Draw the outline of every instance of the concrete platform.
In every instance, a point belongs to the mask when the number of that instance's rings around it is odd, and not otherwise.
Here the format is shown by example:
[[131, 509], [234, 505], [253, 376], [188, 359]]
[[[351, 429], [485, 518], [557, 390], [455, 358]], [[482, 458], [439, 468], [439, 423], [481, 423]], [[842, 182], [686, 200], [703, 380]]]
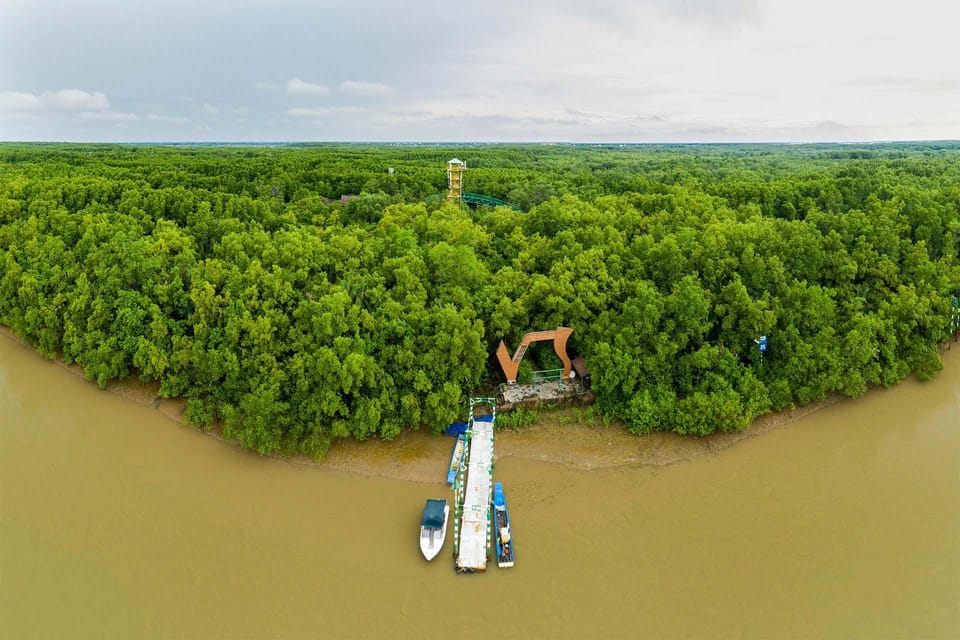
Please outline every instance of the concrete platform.
[[567, 382], [557, 380], [539, 383], [535, 387], [531, 384], [501, 384], [498, 394], [498, 411], [510, 411], [521, 407], [533, 409], [539, 408], [543, 404], [561, 405], [566, 404], [591, 404], [595, 398], [594, 394], [584, 387], [579, 379]]

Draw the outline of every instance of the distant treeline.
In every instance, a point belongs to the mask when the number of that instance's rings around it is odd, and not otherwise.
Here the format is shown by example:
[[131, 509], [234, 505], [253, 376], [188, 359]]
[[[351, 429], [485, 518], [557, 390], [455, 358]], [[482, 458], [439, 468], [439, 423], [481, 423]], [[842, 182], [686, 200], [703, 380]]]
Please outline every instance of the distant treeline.
[[[960, 289], [960, 144], [815, 146], [392, 146], [187, 147], [84, 145], [0, 145], [0, 320], [47, 355], [78, 363], [100, 385], [134, 374], [159, 383], [163, 397], [187, 397], [187, 418], [200, 427], [223, 421], [225, 435], [262, 453], [299, 452], [321, 457], [335, 438], [395, 437], [404, 428], [441, 429], [463, 414], [462, 399], [475, 389], [501, 380], [491, 355], [501, 337], [514, 346], [525, 332], [564, 325], [575, 329], [570, 345], [589, 362], [599, 408], [637, 433], [663, 429], [695, 435], [742, 428], [764, 412], [815, 401], [832, 392], [858, 396], [871, 384], [889, 385], [914, 372], [926, 379], [942, 368], [936, 345], [950, 334], [951, 299]], [[446, 189], [445, 162], [454, 155], [467, 161], [466, 190], [506, 200], [524, 209], [463, 209], [427, 198]], [[762, 364], [755, 340], [769, 336]], [[543, 349], [540, 365], [551, 366], [549, 350]], [[360, 194], [343, 207], [343, 194]]]

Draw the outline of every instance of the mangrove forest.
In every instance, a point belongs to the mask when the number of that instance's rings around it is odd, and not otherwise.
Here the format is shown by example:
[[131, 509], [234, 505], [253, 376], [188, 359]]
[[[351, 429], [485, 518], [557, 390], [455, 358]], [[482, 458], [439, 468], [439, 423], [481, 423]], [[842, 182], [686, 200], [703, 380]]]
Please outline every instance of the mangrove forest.
[[[393, 438], [405, 429], [441, 430], [464, 414], [464, 398], [504, 382], [493, 354], [500, 339], [514, 345], [528, 331], [564, 326], [574, 329], [569, 346], [589, 363], [597, 410], [636, 434], [659, 430], [700, 435], [743, 428], [764, 413], [817, 401], [833, 393], [855, 396], [910, 375], [928, 379], [942, 368], [938, 348], [955, 330], [960, 274], [960, 143], [850, 145], [166, 145], [1, 144], [0, 149], [0, 321], [46, 356], [77, 364], [100, 386], [133, 376], [158, 385], [161, 397], [186, 398], [185, 419], [203, 429], [221, 425], [225, 436], [261, 453], [304, 454], [320, 458], [337, 438]], [[446, 162], [455, 156], [466, 162], [465, 190], [485, 197], [477, 207], [448, 200]], [[553, 364], [547, 349], [530, 354], [544, 369]]]

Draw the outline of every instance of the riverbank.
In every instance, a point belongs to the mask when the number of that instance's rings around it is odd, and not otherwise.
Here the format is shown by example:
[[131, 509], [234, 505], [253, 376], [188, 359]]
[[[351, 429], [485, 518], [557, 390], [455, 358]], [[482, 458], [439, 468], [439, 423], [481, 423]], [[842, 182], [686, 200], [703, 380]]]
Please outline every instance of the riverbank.
[[[496, 435], [496, 459], [512, 458], [560, 464], [583, 470], [628, 466], [662, 467], [715, 454], [738, 443], [784, 425], [844, 399], [837, 394], [825, 400], [797, 409], [763, 416], [742, 432], [718, 434], [705, 437], [685, 436], [667, 432], [656, 432], [636, 437], [617, 424], [593, 426], [574, 423], [574, 410], [560, 410], [541, 413], [536, 424], [517, 430], [498, 431]], [[418, 482], [435, 482], [440, 480], [453, 444], [452, 438], [434, 436], [428, 433], [406, 431], [391, 442], [377, 441], [360, 442], [347, 440], [337, 442], [319, 464], [337, 470]]]
[[[683, 436], [669, 432], [656, 432], [640, 436], [632, 435], [618, 424], [589, 426], [578, 421], [577, 410], [572, 408], [541, 413], [536, 424], [517, 430], [498, 431], [496, 437], [496, 455], [498, 459], [511, 458], [561, 464], [583, 470], [628, 466], [662, 467], [715, 454], [744, 441], [785, 426], [801, 418], [845, 399], [841, 394], [833, 394], [827, 398], [796, 409], [767, 414], [756, 420], [744, 431], [713, 434], [705, 437]], [[425, 431], [404, 431], [392, 441], [372, 440], [361, 442], [349, 439], [336, 441], [322, 461], [317, 462], [303, 455], [285, 459], [292, 464], [316, 466], [349, 473], [424, 483], [441, 482], [454, 439], [435, 436]], [[190, 429], [184, 418], [185, 400], [158, 398], [159, 385], [130, 380], [110, 383], [105, 390], [126, 400], [153, 409], [168, 420]], [[0, 326], [0, 334], [43, 357], [8, 328]], [[960, 358], [960, 348], [945, 345], [940, 354], [944, 361]], [[81, 377], [85, 377], [82, 367], [55, 360], [58, 365]], [[205, 433], [231, 446], [239, 446], [223, 438], [219, 429], [213, 428]]]

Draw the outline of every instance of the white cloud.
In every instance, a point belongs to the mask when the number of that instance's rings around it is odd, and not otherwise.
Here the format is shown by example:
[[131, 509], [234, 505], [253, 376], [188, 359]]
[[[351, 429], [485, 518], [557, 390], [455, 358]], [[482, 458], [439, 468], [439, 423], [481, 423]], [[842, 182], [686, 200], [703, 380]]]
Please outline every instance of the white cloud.
[[367, 109], [362, 107], [348, 106], [343, 106], [339, 107], [326, 107], [304, 108], [292, 108], [287, 111], [287, 115], [295, 117], [317, 117], [324, 118], [337, 115], [365, 113]]
[[0, 92], [0, 112], [21, 113], [39, 111], [43, 106], [42, 100], [37, 96], [31, 93], [27, 93], [10, 91]]
[[203, 112], [211, 115], [219, 113], [219, 109], [209, 103], [205, 103], [199, 108]]
[[[0, 22], [25, 25], [0, 37], [7, 51], [0, 80], [0, 137], [67, 139], [86, 131], [108, 140], [125, 117], [136, 140], [197, 136], [194, 125], [220, 118], [238, 139], [475, 140], [605, 140], [609, 141], [960, 138], [960, 68], [956, 63], [955, 27], [960, 21], [960, 3], [941, 0], [883, 2], [820, 0], [554, 0], [546, 10], [544, 3], [497, 0], [465, 4], [457, 15], [436, 12], [436, 2], [285, 2], [284, 24], [336, 24], [337, 37], [317, 39], [312, 29], [264, 29], [264, 11], [236, 2], [229, 29], [200, 31], [208, 23], [155, 7], [149, 21], [115, 9], [112, 1], [90, 2], [82, 14], [46, 11], [46, 0], [0, 0], [0, 7], [20, 5], [23, 20]], [[116, 26], [101, 33], [96, 47], [87, 47], [77, 20]], [[129, 49], [129, 40], [146, 33], [184, 34], [181, 48], [163, 50], [167, 38], [140, 38], [136, 52]], [[69, 82], [49, 59], [73, 60]], [[196, 3], [201, 13], [213, 18], [222, 3]], [[37, 39], [30, 23], [62, 37]], [[456, 24], [471, 24], [471, 38], [457, 38]], [[123, 55], [136, 57], [119, 67], [111, 62]], [[346, 105], [379, 106], [363, 111]], [[369, 20], [372, 7], [381, 19]]]
[[190, 119], [185, 117], [178, 117], [153, 114], [148, 114], [146, 117], [147, 120], [170, 124], [184, 124], [190, 122]]
[[89, 92], [76, 89], [64, 89], [57, 91], [43, 93], [43, 102], [53, 109], [80, 111], [97, 111], [110, 109], [110, 104], [106, 95], [100, 92]]
[[87, 111], [79, 113], [79, 117], [85, 120], [124, 123], [137, 121], [140, 119], [138, 115], [132, 113], [128, 113], [111, 111]]
[[364, 97], [385, 97], [393, 95], [394, 89], [389, 85], [381, 83], [358, 81], [344, 81], [339, 86], [340, 92], [350, 95]]
[[943, 77], [921, 77], [919, 75], [914, 77], [896, 76], [877, 76], [839, 83], [835, 86], [839, 88], [850, 85], [872, 89], [877, 89], [883, 91], [916, 93], [960, 93], [960, 77], [955, 78]]
[[330, 94], [330, 90], [328, 86], [321, 84], [307, 82], [295, 77], [288, 81], [286, 89], [288, 94], [295, 95], [320, 96], [326, 96]]
[[110, 109], [110, 103], [106, 95], [100, 92], [89, 92], [76, 89], [63, 89], [56, 91], [48, 91], [38, 95], [33, 93], [12, 91], [0, 92], [0, 111], [11, 112], [34, 112], [44, 110], [81, 111], [86, 112], [104, 111]]

